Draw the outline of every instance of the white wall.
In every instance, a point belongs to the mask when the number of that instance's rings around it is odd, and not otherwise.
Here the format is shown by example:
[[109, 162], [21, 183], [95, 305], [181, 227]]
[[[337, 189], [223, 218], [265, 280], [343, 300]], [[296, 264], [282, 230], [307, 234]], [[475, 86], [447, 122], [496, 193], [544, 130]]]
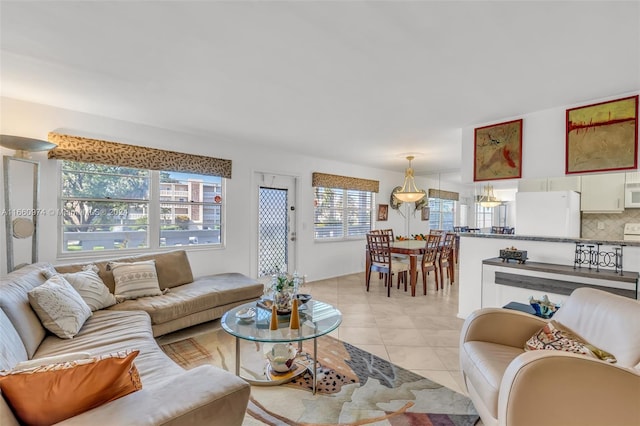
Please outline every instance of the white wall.
[[[46, 140], [48, 132], [55, 130], [81, 136], [229, 159], [233, 160], [233, 174], [226, 187], [226, 247], [222, 249], [189, 248], [189, 254], [194, 274], [236, 271], [255, 277], [256, 273], [251, 266], [256, 264], [257, 192], [253, 182], [255, 171], [293, 176], [298, 177], [297, 212], [297, 270], [311, 280], [315, 280], [364, 271], [364, 240], [316, 243], [313, 239], [313, 191], [311, 185], [311, 175], [314, 171], [376, 180], [380, 180], [380, 190], [375, 203], [389, 204], [389, 196], [393, 188], [403, 182], [404, 171], [392, 172], [295, 154], [243, 143], [215, 135], [199, 136], [162, 129], [6, 98], [0, 98], [0, 133], [37, 138]], [[57, 162], [46, 158], [45, 153], [36, 153], [33, 157], [41, 162], [41, 192], [40, 207], [44, 209], [57, 208]], [[69, 263], [70, 259], [58, 259], [57, 217], [42, 216], [40, 222], [39, 260], [55, 263]], [[406, 219], [395, 210], [389, 209], [389, 221], [374, 223], [375, 228], [393, 228], [396, 235], [428, 231], [428, 222], [421, 222], [419, 212], [414, 218], [412, 212], [404, 211]], [[439, 188], [452, 191], [460, 191], [460, 185], [429, 178], [417, 178], [416, 182], [420, 188]], [[5, 252], [4, 226], [0, 226], [0, 251]], [[6, 275], [6, 264], [2, 255], [0, 275]], [[2, 155], [12, 155], [13, 151], [0, 149]], [[404, 205], [405, 210], [414, 207]]]

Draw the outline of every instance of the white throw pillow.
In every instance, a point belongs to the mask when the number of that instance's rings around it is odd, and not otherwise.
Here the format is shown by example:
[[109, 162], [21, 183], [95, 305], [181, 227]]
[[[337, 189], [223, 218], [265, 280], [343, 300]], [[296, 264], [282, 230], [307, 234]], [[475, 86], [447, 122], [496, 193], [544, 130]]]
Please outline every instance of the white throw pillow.
[[44, 284], [34, 288], [28, 292], [28, 298], [31, 305], [38, 316], [44, 327], [61, 338], [71, 338], [77, 334], [84, 323], [92, 314], [91, 310], [76, 290], [60, 275], [56, 275], [48, 279]]
[[68, 273], [61, 274], [73, 287], [87, 304], [93, 312], [108, 307], [117, 303], [114, 295], [110, 293], [108, 288], [104, 283], [97, 273], [98, 267], [92, 264], [84, 267], [82, 272]]
[[115, 297], [119, 300], [135, 299], [146, 296], [158, 296], [163, 294], [159, 285], [155, 264], [155, 260], [132, 262], [110, 262], [109, 266], [113, 273], [115, 285]]

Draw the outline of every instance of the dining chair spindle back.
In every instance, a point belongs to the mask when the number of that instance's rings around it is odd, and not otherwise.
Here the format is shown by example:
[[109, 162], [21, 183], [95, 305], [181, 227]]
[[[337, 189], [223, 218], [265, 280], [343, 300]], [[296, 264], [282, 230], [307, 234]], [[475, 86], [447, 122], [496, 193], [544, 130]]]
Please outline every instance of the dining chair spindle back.
[[455, 270], [454, 259], [453, 257], [456, 234], [451, 232], [446, 232], [442, 241], [438, 258], [438, 264], [440, 276], [440, 289], [444, 288], [444, 277], [443, 270], [446, 270], [450, 285], [454, 283], [455, 278], [454, 274]]
[[378, 272], [383, 274], [387, 291], [387, 296], [390, 297], [390, 291], [392, 284], [392, 278], [393, 274], [397, 274], [398, 286], [401, 280], [407, 281], [407, 272], [410, 266], [405, 262], [395, 260], [392, 255], [390, 247], [390, 236], [387, 234], [368, 233], [367, 236], [367, 242], [370, 259], [370, 265], [366, 281], [366, 288], [369, 292], [370, 280], [372, 272]]
[[421, 268], [423, 283], [423, 291], [425, 296], [427, 293], [427, 276], [430, 271], [434, 271], [436, 290], [438, 289], [438, 274], [439, 266], [437, 263], [437, 259], [440, 249], [439, 245], [440, 245], [441, 236], [437, 234], [429, 234], [425, 244], [425, 249], [421, 259]]

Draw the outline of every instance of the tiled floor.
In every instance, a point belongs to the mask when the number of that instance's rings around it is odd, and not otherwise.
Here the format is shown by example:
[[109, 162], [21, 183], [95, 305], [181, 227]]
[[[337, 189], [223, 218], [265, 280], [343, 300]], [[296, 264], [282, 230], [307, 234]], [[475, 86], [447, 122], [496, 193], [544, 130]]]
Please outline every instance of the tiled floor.
[[459, 392], [466, 394], [459, 368], [459, 336], [463, 321], [456, 317], [458, 305], [458, 286], [447, 284], [443, 290], [436, 291], [433, 275], [429, 276], [426, 297], [422, 291], [422, 276], [419, 275], [416, 296], [411, 298], [410, 291], [405, 292], [403, 286], [398, 290], [395, 281], [389, 298], [383, 283], [376, 274], [371, 277], [370, 292], [366, 291], [364, 273], [339, 277], [307, 284], [300, 292], [312, 293], [314, 298], [336, 305], [343, 314], [343, 323], [332, 335]]
[[[371, 280], [370, 291], [366, 292], [364, 272], [310, 283], [304, 285], [300, 292], [312, 294], [314, 298], [330, 303], [338, 307], [343, 315], [343, 322], [331, 335], [354, 345], [461, 393], [466, 394], [459, 368], [459, 335], [463, 320], [456, 318], [458, 303], [458, 286], [447, 284], [443, 290], [436, 291], [433, 274], [429, 275], [427, 296], [422, 293], [422, 278], [420, 274], [415, 298], [410, 296], [410, 290], [405, 292], [403, 286], [398, 290], [395, 281], [389, 298], [383, 283], [375, 273]], [[212, 326], [219, 327], [219, 319], [210, 324], [205, 324], [160, 337], [158, 341], [162, 344], [188, 337], [190, 333], [204, 332]]]

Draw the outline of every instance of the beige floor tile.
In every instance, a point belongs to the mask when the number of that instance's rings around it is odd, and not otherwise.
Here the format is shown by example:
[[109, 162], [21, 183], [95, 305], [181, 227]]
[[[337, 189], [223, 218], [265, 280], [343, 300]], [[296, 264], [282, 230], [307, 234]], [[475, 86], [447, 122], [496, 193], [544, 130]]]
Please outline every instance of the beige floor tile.
[[458, 347], [459, 344], [460, 332], [456, 330], [422, 330], [422, 334], [425, 338], [427, 342], [428, 346], [437, 347]]
[[[416, 325], [412, 322], [410, 317], [406, 315], [377, 315], [377, 311], [374, 317], [378, 328], [383, 329], [394, 329], [398, 330], [409, 329], [416, 329]], [[373, 306], [372, 309], [376, 309]]]
[[458, 347], [433, 347], [434, 351], [440, 359], [448, 371], [459, 371], [460, 367], [459, 362], [459, 351]]
[[353, 327], [374, 328], [378, 327], [373, 313], [353, 313], [345, 314], [343, 313], [342, 323], [341, 323], [340, 327]]
[[447, 371], [445, 366], [432, 348], [428, 347], [402, 346], [387, 346], [387, 352], [389, 353], [390, 361], [406, 369], [412, 370], [416, 369], [427, 370], [432, 370]]
[[379, 332], [383, 342], [387, 346], [428, 346], [426, 340], [419, 330], [415, 329], [382, 328], [379, 328]]
[[371, 309], [368, 303], [351, 303], [347, 301], [339, 301], [337, 306], [341, 313], [346, 314], [372, 314]]
[[351, 327], [339, 327], [338, 330], [340, 339], [353, 345], [357, 346], [366, 344], [379, 345], [384, 344], [377, 328]]
[[460, 387], [460, 384], [451, 373], [447, 371], [433, 370], [417, 370], [410, 370], [419, 375], [449, 388], [457, 392], [465, 394], [464, 389]]

